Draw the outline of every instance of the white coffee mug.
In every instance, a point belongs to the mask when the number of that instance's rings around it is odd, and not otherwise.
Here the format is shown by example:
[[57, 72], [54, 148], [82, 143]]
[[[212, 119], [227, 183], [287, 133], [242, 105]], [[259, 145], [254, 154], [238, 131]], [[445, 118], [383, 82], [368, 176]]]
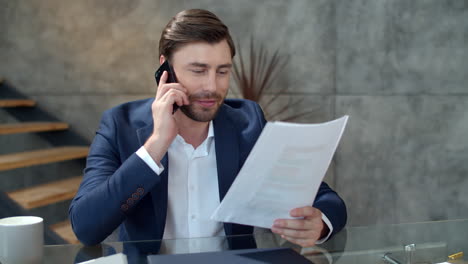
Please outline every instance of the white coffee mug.
[[41, 217], [31, 216], [19, 216], [15, 217], [11, 217], [0, 219], [0, 263], [5, 264], [35, 264], [42, 263], [43, 256], [44, 234], [43, 220]]

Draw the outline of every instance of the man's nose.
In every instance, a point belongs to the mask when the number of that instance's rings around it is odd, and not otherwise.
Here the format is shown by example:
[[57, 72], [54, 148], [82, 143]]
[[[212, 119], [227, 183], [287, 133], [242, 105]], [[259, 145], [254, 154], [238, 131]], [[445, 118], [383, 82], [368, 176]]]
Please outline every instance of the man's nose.
[[210, 72], [207, 77], [206, 80], [205, 86], [205, 90], [211, 92], [215, 92], [217, 87], [216, 82], [216, 73], [214, 72], [215, 73]]

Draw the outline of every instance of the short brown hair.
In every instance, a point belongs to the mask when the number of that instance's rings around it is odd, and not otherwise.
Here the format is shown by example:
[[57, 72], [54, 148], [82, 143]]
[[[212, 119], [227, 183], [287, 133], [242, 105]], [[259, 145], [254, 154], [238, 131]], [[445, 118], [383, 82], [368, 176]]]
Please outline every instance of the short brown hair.
[[159, 44], [159, 56], [164, 55], [169, 61], [176, 49], [187, 43], [200, 41], [212, 44], [218, 43], [225, 39], [230, 47], [232, 58], [235, 54], [235, 47], [227, 27], [216, 15], [206, 10], [198, 9], [192, 9], [179, 12], [176, 16], [171, 19], [162, 32]]

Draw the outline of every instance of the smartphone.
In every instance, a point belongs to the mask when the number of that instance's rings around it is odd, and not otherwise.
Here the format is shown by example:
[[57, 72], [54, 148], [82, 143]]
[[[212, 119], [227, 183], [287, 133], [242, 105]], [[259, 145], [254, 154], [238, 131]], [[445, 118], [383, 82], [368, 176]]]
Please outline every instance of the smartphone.
[[[168, 60], [164, 60], [166, 61], [156, 70], [155, 75], [155, 79], [158, 86], [159, 84], [159, 82], [162, 75], [164, 71], [167, 71], [168, 73], [168, 77], [166, 81], [166, 83], [176, 83], [177, 81], [174, 70], [173, 69], [171, 65], [169, 64]], [[176, 112], [179, 107], [176, 103], [174, 103], [173, 108], [173, 114]]]

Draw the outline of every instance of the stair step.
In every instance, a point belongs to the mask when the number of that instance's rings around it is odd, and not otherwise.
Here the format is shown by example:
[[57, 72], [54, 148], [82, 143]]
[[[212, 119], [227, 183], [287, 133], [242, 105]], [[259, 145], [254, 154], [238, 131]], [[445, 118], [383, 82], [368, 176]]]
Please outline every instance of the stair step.
[[52, 230], [65, 240], [70, 243], [73, 244], [78, 244], [80, 243], [78, 239], [76, 237], [72, 229], [71, 224], [68, 219], [67, 221], [60, 222], [50, 226], [51, 231]]
[[78, 190], [82, 177], [81, 176], [77, 177], [74, 177], [32, 187], [14, 191], [6, 193], [8, 196], [19, 204], [27, 210], [43, 206], [54, 203], [72, 199], [75, 195]]
[[0, 100], [0, 107], [31, 107], [36, 105], [36, 103], [34, 100], [24, 99], [4, 99]]
[[0, 125], [0, 134], [14, 134], [18, 133], [37, 132], [51, 131], [64, 130], [68, 129], [69, 127], [67, 123], [59, 122], [24, 122], [22, 123], [4, 124]]
[[12, 154], [0, 155], [0, 171], [30, 166], [50, 163], [81, 158], [85, 158], [87, 156], [89, 148], [80, 146], [67, 146], [63, 147], [58, 147], [47, 149], [30, 151]]

